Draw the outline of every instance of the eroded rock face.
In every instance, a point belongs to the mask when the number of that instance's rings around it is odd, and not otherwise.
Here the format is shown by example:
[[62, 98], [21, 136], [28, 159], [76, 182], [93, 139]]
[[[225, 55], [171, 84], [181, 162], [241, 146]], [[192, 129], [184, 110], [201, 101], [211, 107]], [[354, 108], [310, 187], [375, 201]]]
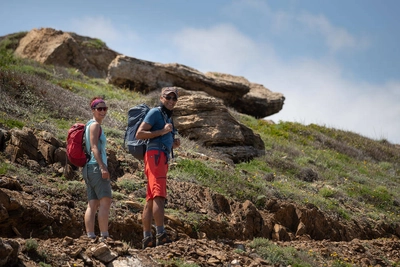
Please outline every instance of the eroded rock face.
[[15, 54], [20, 57], [32, 59], [45, 64], [50, 64], [77, 69], [81, 71], [86, 75], [97, 78], [105, 78], [107, 74], [107, 68], [111, 61], [119, 54], [103, 45], [96, 39], [80, 36], [79, 35], [49, 28], [42, 28], [40, 29], [34, 29], [27, 33], [20, 41], [19, 45], [15, 51]]
[[21, 236], [21, 235], [26, 236], [34, 229], [39, 226], [39, 228], [52, 225], [54, 218], [50, 212], [48, 204], [44, 200], [36, 201], [33, 196], [24, 193], [19, 191], [9, 190], [5, 188], [0, 188], [0, 223], [1, 227], [0, 231], [0, 235], [4, 237]]
[[20, 250], [20, 245], [18, 242], [11, 239], [1, 239], [0, 237], [0, 266], [15, 266], [18, 262], [18, 254]]
[[23, 130], [15, 129], [11, 130], [10, 145], [6, 147], [6, 152], [11, 155], [11, 160], [14, 162], [21, 158], [25, 157], [28, 159], [32, 159], [40, 162], [40, 157], [38, 151], [38, 141], [32, 130], [28, 128], [21, 129]]
[[22, 129], [13, 129], [9, 131], [4, 131], [11, 137], [5, 149], [6, 154], [8, 154], [12, 162], [16, 162], [26, 166], [31, 170], [37, 173], [41, 172], [41, 167], [43, 167], [54, 164], [60, 164], [64, 165], [67, 163], [66, 159], [65, 144], [56, 138], [51, 134], [45, 131], [36, 132], [36, 130], [25, 127]]
[[[103, 244], [96, 240], [90, 240], [84, 234], [84, 209], [76, 204], [76, 196], [49, 189], [40, 192], [25, 184], [19, 184], [18, 177], [0, 176], [0, 256], [2, 266], [12, 266], [19, 260], [25, 262], [25, 266], [38, 266], [28, 264], [29, 260], [26, 243], [33, 240], [37, 242], [40, 249], [53, 256], [48, 261], [60, 267], [63, 262], [73, 262], [78, 266], [91, 265], [96, 261], [106, 264], [112, 262], [115, 266], [130, 258], [135, 260], [132, 266], [160, 266], [149, 259], [165, 259], [172, 255], [203, 266], [236, 264], [242, 266], [268, 266], [268, 262], [261, 259], [248, 244], [256, 237], [266, 238], [281, 246], [289, 245], [305, 251], [314, 251], [326, 256], [336, 253], [352, 257], [356, 264], [366, 261], [375, 266], [383, 256], [394, 262], [398, 261], [400, 244], [398, 237], [393, 236], [394, 229], [386, 229], [384, 224], [376, 225], [374, 229], [361, 221], [347, 222], [328, 217], [312, 205], [305, 206], [277, 199], [270, 199], [264, 207], [257, 208], [250, 200], [240, 202], [226, 197], [198, 184], [173, 179], [169, 181], [168, 209], [197, 215], [181, 217], [168, 212], [165, 219], [166, 229], [174, 242], [163, 246], [141, 250], [142, 230], [141, 213], [144, 203], [116, 199], [112, 210], [113, 218], [110, 222], [109, 232], [114, 238]], [[43, 175], [37, 175], [37, 182], [49, 188], [54, 181]], [[375, 231], [380, 233], [380, 239], [361, 241], [375, 236]], [[143, 178], [134, 176], [135, 184]], [[62, 251], [62, 258], [57, 256]], [[312, 266], [323, 266], [317, 263]], [[386, 236], [392, 239], [382, 239]], [[238, 248], [243, 253], [237, 253]]]
[[241, 77], [235, 78], [235, 76], [216, 73], [204, 74], [195, 69], [179, 64], [164, 64], [147, 61], [122, 55], [118, 55], [109, 66], [107, 80], [109, 83], [143, 93], [148, 93], [159, 89], [166, 86], [174, 86], [183, 88], [189, 91], [201, 91], [206, 93], [211, 96], [221, 99], [224, 105], [232, 107], [243, 113], [261, 118], [277, 113], [282, 109], [285, 98], [281, 93], [274, 93], [261, 85], [252, 83]]

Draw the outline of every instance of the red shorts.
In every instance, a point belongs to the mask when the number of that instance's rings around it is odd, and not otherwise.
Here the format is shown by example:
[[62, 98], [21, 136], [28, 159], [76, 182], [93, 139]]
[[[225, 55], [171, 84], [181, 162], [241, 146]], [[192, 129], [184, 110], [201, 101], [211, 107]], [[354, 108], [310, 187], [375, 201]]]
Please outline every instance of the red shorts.
[[144, 157], [145, 169], [145, 174], [147, 177], [147, 185], [146, 200], [154, 199], [156, 197], [160, 197], [167, 198], [167, 188], [166, 184], [167, 180], [168, 164], [166, 156], [164, 152], [156, 150], [151, 150], [146, 152]]

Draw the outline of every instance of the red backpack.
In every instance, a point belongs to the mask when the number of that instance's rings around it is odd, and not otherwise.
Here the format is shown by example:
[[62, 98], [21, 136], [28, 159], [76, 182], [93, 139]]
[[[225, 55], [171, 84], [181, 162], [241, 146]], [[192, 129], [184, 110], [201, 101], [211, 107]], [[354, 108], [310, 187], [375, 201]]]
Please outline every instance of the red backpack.
[[[86, 125], [82, 123], [74, 123], [68, 131], [67, 142], [67, 146], [66, 151], [68, 159], [70, 163], [77, 167], [83, 167], [90, 160], [90, 156], [86, 150], [85, 139], [85, 135]], [[99, 138], [100, 137], [102, 128], [100, 128]]]

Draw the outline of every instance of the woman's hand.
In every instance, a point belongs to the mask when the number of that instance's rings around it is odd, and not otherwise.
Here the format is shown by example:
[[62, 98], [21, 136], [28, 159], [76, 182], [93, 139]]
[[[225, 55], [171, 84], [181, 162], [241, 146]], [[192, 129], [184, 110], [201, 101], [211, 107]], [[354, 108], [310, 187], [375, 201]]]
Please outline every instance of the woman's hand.
[[102, 178], [104, 179], [108, 179], [110, 178], [110, 174], [107, 167], [105, 166], [103, 166], [99, 169], [101, 169]]

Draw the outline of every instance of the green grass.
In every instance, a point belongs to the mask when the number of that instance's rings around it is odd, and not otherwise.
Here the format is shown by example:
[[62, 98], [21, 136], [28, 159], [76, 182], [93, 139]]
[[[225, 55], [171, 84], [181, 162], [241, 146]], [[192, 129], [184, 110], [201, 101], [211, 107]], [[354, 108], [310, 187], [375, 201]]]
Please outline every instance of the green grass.
[[[305, 126], [298, 123], [282, 122], [273, 126], [242, 115], [241, 122], [254, 129], [260, 134], [265, 143], [267, 150], [266, 160], [276, 179], [271, 184], [283, 197], [301, 201], [305, 203], [314, 203], [323, 210], [329, 212], [335, 212], [345, 218], [350, 218], [361, 214], [353, 214], [346, 206], [357, 204], [361, 207], [367, 202], [371, 218], [375, 217], [375, 214], [384, 212], [388, 215], [399, 212], [399, 208], [393, 205], [394, 201], [399, 200], [400, 187], [398, 183], [399, 171], [398, 161], [400, 156], [399, 150], [392, 145], [384, 141], [375, 141], [350, 132], [314, 125]], [[318, 175], [318, 180], [308, 184], [298, 182], [299, 174], [304, 167], [311, 167]], [[249, 168], [250, 174], [257, 175], [257, 171], [252, 171], [250, 166], [255, 163], [241, 163], [240, 167], [244, 169]], [[266, 167], [256, 159], [257, 164], [261, 171]], [[315, 195], [315, 185], [319, 185], [323, 188]], [[389, 216], [395, 221], [399, 219]]]
[[[356, 214], [347, 208], [356, 205], [363, 211], [367, 202], [367, 213], [373, 220], [380, 213], [386, 213], [391, 220], [397, 221], [400, 219], [392, 215], [399, 212], [399, 207], [393, 205], [399, 195], [398, 175], [399, 166], [396, 160], [399, 156], [393, 153], [394, 149], [380, 148], [389, 144], [379, 142], [375, 143], [361, 136], [351, 134], [351, 144], [341, 142], [330, 138], [335, 137], [341, 140], [349, 133], [334, 129], [327, 130], [323, 128], [327, 135], [321, 136], [321, 128], [314, 125], [308, 127], [295, 123], [281, 123], [277, 126], [258, 122], [243, 115], [245, 119], [241, 122], [255, 127], [270, 149], [266, 156], [247, 162], [236, 164], [233, 170], [222, 170], [210, 163], [199, 160], [177, 160], [177, 167], [170, 173], [175, 177], [202, 185], [227, 196], [242, 201], [247, 198], [255, 203], [264, 197], [277, 197], [291, 199], [303, 204], [312, 203], [325, 212], [334, 213], [347, 220], [363, 214]], [[302, 171], [307, 168], [312, 169], [317, 175], [316, 181], [302, 181]], [[387, 150], [389, 154], [396, 156], [389, 162], [389, 157], [384, 153], [378, 154], [376, 150]], [[365, 142], [374, 143], [375, 149], [365, 146]], [[371, 160], [371, 155], [379, 156], [382, 161]], [[316, 186], [322, 188], [316, 191]], [[280, 132], [284, 130], [286, 134]]]
[[207, 215], [191, 212], [183, 212], [180, 210], [176, 210], [167, 208], [165, 211], [167, 215], [172, 215], [178, 218], [184, 223], [191, 226], [193, 232], [199, 232], [201, 228], [205, 221], [209, 220], [208, 216]]
[[116, 191], [112, 191], [112, 199], [117, 200], [123, 200], [129, 198], [124, 194]]
[[86, 186], [84, 182], [82, 181], [63, 181], [59, 183], [58, 184], [58, 188], [61, 192], [65, 192], [70, 194], [72, 196], [77, 198], [78, 199], [85, 199], [86, 195]]
[[144, 186], [136, 181], [127, 179], [121, 179], [123, 180], [118, 180], [116, 183], [119, 188], [129, 194], [143, 187]]
[[106, 48], [106, 43], [101, 40], [96, 38], [97, 39], [91, 39], [93, 40], [83, 42], [82, 45], [85, 46], [99, 49]]
[[0, 69], [8, 69], [12, 64], [16, 64], [17, 63], [17, 59], [14, 58], [12, 51], [4, 50], [5, 49], [1, 50], [0, 51]]
[[34, 239], [31, 238], [27, 240], [26, 239], [25, 246], [28, 252], [29, 251], [36, 251], [38, 247], [38, 242]]
[[160, 262], [163, 266], [167, 266], [184, 267], [200, 267], [200, 265], [193, 263], [187, 263], [183, 260], [182, 259], [178, 259], [172, 258], [174, 259], [164, 260], [159, 260], [159, 264]]
[[5, 127], [10, 128], [8, 129], [17, 128], [22, 129], [25, 125], [25, 123], [21, 121], [13, 119], [7, 119], [7, 114], [3, 112], [2, 115], [2, 117], [0, 119], [0, 125], [3, 125]]
[[9, 165], [7, 163], [3, 162], [1, 162], [0, 165], [0, 175], [4, 175], [7, 174], [9, 167]]
[[256, 253], [259, 255], [270, 264], [274, 266], [286, 266], [307, 267], [316, 266], [314, 261], [311, 255], [304, 251], [298, 250], [292, 247], [281, 247], [275, 244], [271, 241], [267, 239], [261, 238], [255, 238], [250, 244], [250, 248], [255, 249]]
[[216, 169], [207, 165], [206, 163], [200, 160], [183, 159], [178, 161], [177, 162], [177, 167], [173, 170], [171, 170], [171, 175], [183, 180], [194, 182], [211, 189], [228, 197], [232, 197], [242, 201], [249, 199], [255, 201], [260, 194], [264, 191], [265, 184], [260, 176], [252, 175], [254, 176], [242, 175], [238, 170], [224, 170]]

